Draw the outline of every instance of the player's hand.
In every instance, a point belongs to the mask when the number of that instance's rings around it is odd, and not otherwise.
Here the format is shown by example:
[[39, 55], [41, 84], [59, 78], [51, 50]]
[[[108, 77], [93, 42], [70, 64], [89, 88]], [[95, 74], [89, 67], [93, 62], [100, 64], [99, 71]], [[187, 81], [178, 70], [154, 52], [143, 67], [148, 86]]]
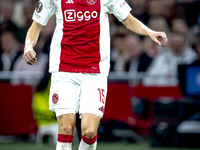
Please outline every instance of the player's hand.
[[23, 56], [24, 61], [28, 64], [31, 65], [35, 64], [37, 61], [36, 54], [34, 50], [32, 49], [26, 49], [28, 50], [25, 49]]
[[151, 39], [159, 45], [164, 48], [165, 47], [167, 46], [167, 42], [168, 40], [166, 35], [165, 32], [158, 32], [152, 31], [154, 32], [150, 32], [149, 35]]

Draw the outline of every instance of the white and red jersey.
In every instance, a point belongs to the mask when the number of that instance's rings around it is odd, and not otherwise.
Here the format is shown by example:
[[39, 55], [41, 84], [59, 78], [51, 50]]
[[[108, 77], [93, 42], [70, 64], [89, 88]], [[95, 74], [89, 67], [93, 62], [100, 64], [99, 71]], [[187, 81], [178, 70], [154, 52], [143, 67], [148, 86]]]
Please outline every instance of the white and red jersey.
[[50, 17], [54, 14], [56, 14], [56, 21], [57, 25], [52, 39], [50, 55], [50, 72], [56, 72], [60, 71], [65, 72], [92, 73], [98, 73], [103, 74], [107, 76], [110, 66], [110, 39], [109, 26], [108, 13], [114, 14], [116, 18], [120, 21], [124, 20], [128, 15], [131, 9], [127, 3], [123, 0], [40, 0], [37, 6], [33, 15], [33, 20], [41, 24], [42, 25], [46, 25]]

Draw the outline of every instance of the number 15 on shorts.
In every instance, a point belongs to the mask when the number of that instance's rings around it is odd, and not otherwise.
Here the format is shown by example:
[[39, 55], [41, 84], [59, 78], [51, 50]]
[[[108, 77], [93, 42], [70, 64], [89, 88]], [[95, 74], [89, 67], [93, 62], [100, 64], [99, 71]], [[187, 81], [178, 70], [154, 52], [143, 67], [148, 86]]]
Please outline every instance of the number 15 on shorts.
[[101, 111], [104, 113], [105, 108], [104, 110], [106, 96], [105, 95], [105, 90], [100, 88], [98, 89], [99, 93], [100, 98], [99, 96], [100, 99], [100, 103], [102, 103], [102, 106], [98, 109]]
[[100, 97], [100, 102], [104, 104], [105, 102], [105, 90], [100, 88], [98, 89]]

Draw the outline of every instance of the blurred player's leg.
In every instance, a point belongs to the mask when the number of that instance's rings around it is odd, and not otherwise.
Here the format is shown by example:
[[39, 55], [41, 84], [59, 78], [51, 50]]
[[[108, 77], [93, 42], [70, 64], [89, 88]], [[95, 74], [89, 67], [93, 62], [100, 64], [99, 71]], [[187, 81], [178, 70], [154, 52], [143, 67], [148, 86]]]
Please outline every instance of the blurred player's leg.
[[96, 150], [97, 142], [97, 129], [100, 121], [100, 117], [96, 115], [90, 114], [82, 114], [81, 120], [81, 124], [82, 138], [79, 146], [79, 150]]
[[66, 114], [58, 116], [57, 109], [56, 112], [59, 128], [58, 139], [57, 143], [56, 150], [72, 150], [72, 143], [74, 136], [75, 117], [75, 114], [71, 113], [72, 114]]

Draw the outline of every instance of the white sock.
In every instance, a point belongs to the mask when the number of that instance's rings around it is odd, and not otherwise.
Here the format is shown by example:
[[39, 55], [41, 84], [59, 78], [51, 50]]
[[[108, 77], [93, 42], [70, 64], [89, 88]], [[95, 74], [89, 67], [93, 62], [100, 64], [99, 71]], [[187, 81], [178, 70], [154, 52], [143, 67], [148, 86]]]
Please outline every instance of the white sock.
[[74, 136], [72, 135], [68, 135], [58, 134], [58, 139], [57, 143], [56, 150], [72, 150], [72, 144]]
[[92, 138], [88, 138], [84, 136], [83, 135], [79, 146], [79, 150], [96, 150], [97, 144], [97, 135]]
[[79, 147], [79, 149], [77, 150], [96, 150], [97, 144], [97, 140], [94, 144], [90, 145], [89, 145], [82, 140], [81, 141]]
[[56, 150], [72, 150], [72, 143], [62, 143], [57, 141], [57, 143]]

